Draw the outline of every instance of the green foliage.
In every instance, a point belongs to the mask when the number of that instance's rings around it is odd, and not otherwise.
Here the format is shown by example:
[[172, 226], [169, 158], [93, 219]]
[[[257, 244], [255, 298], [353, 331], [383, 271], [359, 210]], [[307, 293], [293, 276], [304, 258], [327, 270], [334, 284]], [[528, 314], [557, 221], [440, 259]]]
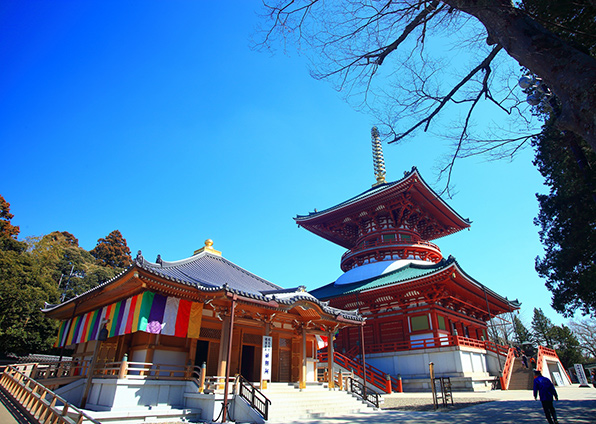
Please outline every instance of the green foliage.
[[518, 317], [514, 316], [512, 325], [519, 345], [527, 354], [532, 355], [534, 354], [533, 342], [533, 338], [532, 334]]
[[543, 346], [550, 348], [554, 348], [553, 343], [553, 324], [549, 318], [543, 313], [542, 309], [538, 308], [534, 308], [534, 313], [531, 324], [532, 329], [533, 333], [533, 338], [536, 343]]
[[592, 56], [596, 56], [596, 16], [596, 5], [590, 0], [576, 0], [572, 1], [550, 0], [523, 0], [519, 6], [544, 26], [559, 37], [572, 45], [579, 50]]
[[545, 249], [544, 257], [536, 257], [536, 269], [540, 276], [546, 279], [546, 285], [553, 294], [552, 307], [566, 316], [571, 316], [579, 309], [585, 314], [596, 313], [596, 154], [580, 139], [570, 133], [566, 134], [556, 130], [550, 123], [545, 126], [541, 135], [535, 140], [536, 156], [534, 163], [545, 178], [546, 185], [550, 187], [549, 195], [537, 195], [540, 206], [539, 216], [534, 221], [540, 228], [539, 235]]
[[112, 268], [126, 268], [132, 264], [131, 253], [124, 238], [119, 230], [114, 230], [105, 238], [100, 238], [97, 243], [96, 247], [90, 251], [90, 254], [94, 256], [97, 260], [98, 264]]
[[[596, 154], [581, 138], [571, 133], [563, 132], [555, 128], [559, 111], [553, 110], [541, 133], [533, 142], [536, 149], [535, 163], [550, 188], [549, 195], [537, 195], [541, 211], [534, 222], [541, 227], [540, 237], [545, 249], [545, 256], [536, 259], [536, 269], [540, 276], [546, 279], [546, 285], [553, 294], [552, 307], [565, 316], [572, 316], [578, 308], [585, 314], [596, 313], [596, 207]], [[522, 0], [520, 7], [563, 40], [592, 57], [596, 57], [596, 5], [591, 0], [576, 0], [572, 2], [555, 0]], [[593, 83], [588, 81], [586, 89]]]
[[79, 246], [76, 238], [68, 232], [53, 232], [41, 237], [27, 239], [25, 242], [17, 240], [18, 228], [11, 225], [10, 205], [0, 195], [0, 353], [11, 353], [20, 354], [48, 352], [55, 340], [58, 322], [48, 318], [40, 311], [46, 303], [55, 304], [60, 302], [61, 294], [67, 299], [82, 293], [115, 276], [121, 269], [100, 265], [89, 252]]
[[564, 367], [567, 368], [572, 366], [577, 363], [584, 363], [585, 360], [581, 352], [581, 347], [579, 341], [569, 327], [562, 325], [553, 327], [552, 332], [553, 339], [556, 351]]

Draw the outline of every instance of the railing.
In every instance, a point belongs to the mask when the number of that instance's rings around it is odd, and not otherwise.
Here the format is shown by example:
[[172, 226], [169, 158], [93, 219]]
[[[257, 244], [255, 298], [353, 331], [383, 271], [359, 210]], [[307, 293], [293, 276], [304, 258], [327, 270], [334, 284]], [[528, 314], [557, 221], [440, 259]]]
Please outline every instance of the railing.
[[93, 374], [94, 378], [102, 378], [155, 379], [182, 380], [187, 380], [191, 378], [195, 367], [189, 365], [187, 366], [168, 364], [158, 364], [139, 362], [120, 361], [118, 362], [108, 362], [95, 368]]
[[343, 254], [340, 261], [341, 262], [349, 256], [357, 252], [361, 252], [368, 249], [373, 249], [379, 247], [403, 248], [407, 248], [409, 249], [418, 247], [427, 249], [430, 248], [440, 255], [441, 255], [440, 248], [436, 244], [426, 241], [421, 240], [417, 241], [395, 240], [381, 241], [383, 240], [376, 240], [374, 241], [368, 241], [361, 245], [352, 248]]
[[[490, 341], [485, 341], [459, 336], [446, 334], [438, 337], [415, 340], [410, 340], [397, 342], [370, 344], [365, 344], [365, 353], [369, 354], [394, 352], [443, 347], [452, 346], [460, 346], [481, 349], [493, 352], [507, 357], [509, 349], [507, 346], [502, 346]], [[354, 346], [346, 352], [346, 356], [355, 356], [359, 354], [360, 346]]]
[[65, 400], [29, 376], [18, 370], [16, 366], [8, 365], [0, 378], [0, 386], [33, 417], [33, 419], [40, 423], [65, 424], [81, 424], [84, 420], [97, 424], [101, 424], [77, 408], [70, 404]]
[[265, 421], [268, 420], [269, 405], [272, 403], [263, 393], [242, 376], [238, 374], [238, 395], [243, 399], [257, 412], [263, 417]]
[[[366, 364], [366, 381], [372, 384], [372, 385], [385, 392], [390, 393], [387, 389], [388, 385], [387, 386], [386, 374], [379, 369], [374, 367], [370, 364]], [[361, 361], [348, 357], [337, 352], [334, 352], [334, 363], [348, 370], [353, 371], [354, 375], [363, 378], [363, 370]], [[320, 352], [318, 358], [320, 363], [326, 363], [328, 360], [328, 352]], [[397, 387], [398, 383], [396, 377], [390, 377], [392, 387]]]
[[512, 373], [514, 361], [515, 361], [515, 348], [509, 348], [509, 349], [503, 370], [502, 376], [500, 377], [501, 387], [502, 390], [506, 390], [508, 389]]
[[49, 379], [68, 378], [72, 377], [74, 378], [86, 376], [91, 361], [83, 360], [81, 361], [44, 362], [34, 363], [25, 363], [11, 365], [17, 370], [27, 376], [38, 381], [41, 381]]
[[355, 394], [355, 395], [363, 400], [372, 404], [378, 408], [379, 406], [379, 395], [376, 393], [367, 389], [367, 387], [355, 379], [353, 378], [348, 378], [349, 385], [351, 393]]

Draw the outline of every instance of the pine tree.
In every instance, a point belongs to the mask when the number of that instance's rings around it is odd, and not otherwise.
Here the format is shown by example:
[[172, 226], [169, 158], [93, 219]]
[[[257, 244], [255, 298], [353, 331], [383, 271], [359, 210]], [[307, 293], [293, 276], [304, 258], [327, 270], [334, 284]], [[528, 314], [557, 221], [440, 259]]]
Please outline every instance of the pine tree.
[[553, 343], [553, 324], [549, 318], [543, 313], [542, 309], [538, 308], [534, 308], [534, 313], [531, 325], [533, 332], [533, 337], [536, 342], [540, 345], [550, 348], [554, 348]]
[[89, 252], [97, 259], [98, 264], [112, 268], [126, 268], [132, 264], [131, 253], [124, 238], [119, 230], [114, 230], [105, 238], [100, 238], [97, 243], [96, 247]]

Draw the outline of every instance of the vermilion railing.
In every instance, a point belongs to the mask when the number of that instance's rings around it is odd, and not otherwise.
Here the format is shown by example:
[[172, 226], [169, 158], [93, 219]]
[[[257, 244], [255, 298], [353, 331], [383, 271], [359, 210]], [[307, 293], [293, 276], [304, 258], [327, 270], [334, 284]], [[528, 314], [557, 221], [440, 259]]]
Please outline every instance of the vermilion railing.
[[555, 358], [560, 362], [560, 360], [555, 350], [542, 346], [538, 346], [537, 360], [536, 366], [536, 370], [541, 371], [543, 367], [544, 357], [548, 357]]
[[[385, 373], [369, 364], [366, 364], [366, 381], [382, 391], [387, 392], [388, 385]], [[363, 378], [363, 369], [361, 361], [357, 359], [353, 359], [334, 351], [334, 362], [345, 369], [353, 371], [356, 376]], [[326, 363], [328, 360], [328, 353], [327, 351], [319, 353], [318, 358], [320, 363]], [[396, 377], [390, 377], [392, 387], [396, 389], [398, 383]]]
[[514, 361], [515, 361], [515, 348], [509, 348], [506, 361], [503, 370], [502, 376], [500, 377], [501, 385], [501, 390], [507, 390], [509, 385], [512, 373]]
[[[500, 345], [490, 341], [485, 341], [458, 336], [450, 335], [442, 335], [435, 338], [431, 338], [388, 343], [370, 344], [365, 345], [365, 353], [370, 354], [403, 351], [451, 346], [462, 346], [486, 350], [505, 356], [507, 356], [509, 351], [509, 347]], [[360, 352], [360, 346], [355, 346], [346, 352], [346, 356], [357, 356]]]

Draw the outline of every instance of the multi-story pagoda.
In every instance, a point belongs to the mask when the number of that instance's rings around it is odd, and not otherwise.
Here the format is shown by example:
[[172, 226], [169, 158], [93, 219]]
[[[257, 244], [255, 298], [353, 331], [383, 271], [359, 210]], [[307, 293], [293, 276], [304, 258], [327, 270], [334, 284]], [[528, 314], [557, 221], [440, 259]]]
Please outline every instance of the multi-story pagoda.
[[[428, 374], [428, 358], [436, 364], [437, 373], [459, 378], [460, 387], [471, 389], [483, 386], [501, 370], [501, 358], [489, 350], [498, 350], [487, 341], [487, 322], [496, 316], [519, 309], [519, 302], [511, 301], [489, 289], [465, 273], [453, 257], [444, 258], [440, 249], [432, 241], [468, 228], [471, 222], [461, 217], [428, 186], [415, 167], [399, 181], [386, 182], [384, 164], [378, 131], [373, 127], [372, 136], [376, 183], [368, 190], [331, 208], [295, 218], [299, 226], [347, 249], [341, 259], [342, 275], [334, 282], [310, 292], [316, 297], [342, 309], [357, 309], [367, 318], [363, 338], [368, 361], [390, 375], [402, 374], [405, 386], [409, 383], [415, 388], [415, 378]], [[361, 336], [358, 328], [346, 328], [337, 335], [335, 349], [339, 352], [359, 354]]]

